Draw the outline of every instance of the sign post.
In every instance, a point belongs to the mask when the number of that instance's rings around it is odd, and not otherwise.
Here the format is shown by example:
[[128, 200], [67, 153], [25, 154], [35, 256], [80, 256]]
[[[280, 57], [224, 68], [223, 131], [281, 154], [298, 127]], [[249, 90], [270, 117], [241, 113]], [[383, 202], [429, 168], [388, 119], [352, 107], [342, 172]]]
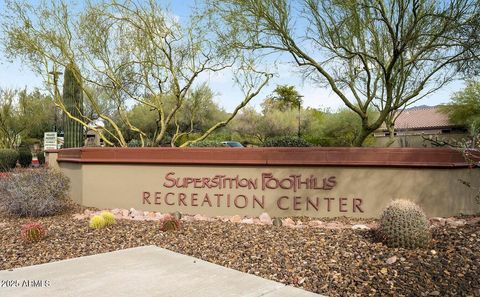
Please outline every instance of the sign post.
[[58, 149], [57, 142], [57, 132], [45, 132], [44, 135], [44, 150], [54, 149]]

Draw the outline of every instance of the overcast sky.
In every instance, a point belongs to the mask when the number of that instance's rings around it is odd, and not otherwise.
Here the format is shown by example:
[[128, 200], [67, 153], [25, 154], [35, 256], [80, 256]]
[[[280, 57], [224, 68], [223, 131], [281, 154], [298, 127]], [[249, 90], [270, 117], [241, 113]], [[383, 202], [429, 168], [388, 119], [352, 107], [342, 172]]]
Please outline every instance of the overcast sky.
[[[311, 82], [303, 82], [299, 74], [294, 72], [295, 67], [286, 61], [276, 67], [281, 69], [280, 74], [272, 79], [267, 87], [250, 103], [258, 108], [265, 97], [272, 93], [273, 89], [279, 84], [283, 84], [294, 85], [301, 95], [303, 95], [304, 105], [309, 107], [320, 108], [328, 108], [335, 110], [343, 105], [339, 98], [328, 89], [318, 87]], [[33, 73], [19, 61], [10, 62], [6, 61], [4, 55], [0, 50], [0, 88], [25, 88], [32, 89], [36, 87], [40, 88], [44, 88], [41, 78]], [[232, 77], [228, 71], [220, 75], [210, 76], [203, 76], [202, 78], [207, 81], [214, 92], [218, 94], [215, 99], [225, 110], [232, 111], [239, 102], [243, 99], [240, 91], [234, 84]], [[453, 93], [462, 89], [464, 85], [462, 81], [456, 81], [444, 87], [428, 97], [421, 100], [413, 105], [435, 105], [447, 102]], [[180, 20], [188, 17], [192, 0], [178, 0], [172, 2], [171, 8], [173, 13], [178, 16]], [[0, 0], [0, 11], [3, 11], [3, 0]]]

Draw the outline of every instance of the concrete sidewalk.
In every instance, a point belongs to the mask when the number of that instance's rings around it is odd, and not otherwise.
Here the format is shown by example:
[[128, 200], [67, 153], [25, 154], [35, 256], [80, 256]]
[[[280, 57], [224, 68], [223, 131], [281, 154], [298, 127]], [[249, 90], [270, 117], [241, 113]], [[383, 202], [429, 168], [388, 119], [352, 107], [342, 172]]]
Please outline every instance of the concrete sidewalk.
[[[147, 246], [124, 250], [21, 268], [10, 271], [0, 271], [0, 296], [109, 296], [181, 296], [210, 297], [217, 296], [222, 297], [232, 296], [297, 297], [306, 297], [321, 296], [316, 294], [227, 268], [191, 257], [176, 253], [154, 246]], [[15, 285], [19, 287], [10, 287]]]

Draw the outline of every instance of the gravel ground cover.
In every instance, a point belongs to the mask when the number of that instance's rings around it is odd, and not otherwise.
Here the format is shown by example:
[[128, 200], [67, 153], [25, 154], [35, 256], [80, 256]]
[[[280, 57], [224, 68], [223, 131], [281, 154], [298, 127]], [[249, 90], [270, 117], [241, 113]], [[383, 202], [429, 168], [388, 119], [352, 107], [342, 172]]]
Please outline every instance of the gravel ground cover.
[[[350, 228], [332, 229], [306, 227], [302, 228], [277, 227], [269, 225], [243, 224], [218, 221], [182, 221], [182, 230], [174, 232], [161, 232], [156, 221], [118, 220], [116, 225], [99, 230], [93, 230], [88, 227], [88, 219], [73, 219], [72, 212], [61, 215], [38, 219], [48, 228], [48, 235], [44, 240], [34, 243], [24, 242], [20, 236], [21, 227], [28, 219], [0, 217], [0, 270], [9, 269], [146, 245], [155, 245], [224, 266], [329, 296], [480, 296], [480, 222], [457, 227], [445, 225], [434, 228], [432, 246], [425, 250], [391, 249], [375, 241], [374, 231], [354, 230]], [[358, 221], [342, 218], [338, 221], [354, 223]], [[307, 222], [308, 218], [293, 218]]]

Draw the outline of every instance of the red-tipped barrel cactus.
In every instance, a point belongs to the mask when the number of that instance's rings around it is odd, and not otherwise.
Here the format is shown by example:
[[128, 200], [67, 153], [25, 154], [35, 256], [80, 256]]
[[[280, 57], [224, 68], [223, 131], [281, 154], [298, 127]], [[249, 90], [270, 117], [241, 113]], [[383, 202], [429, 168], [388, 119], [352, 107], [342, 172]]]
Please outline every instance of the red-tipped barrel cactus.
[[180, 221], [172, 215], [170, 214], [166, 214], [160, 222], [160, 226], [161, 224], [160, 230], [164, 232], [167, 231], [175, 231], [180, 229]]
[[28, 242], [36, 242], [42, 239], [46, 236], [46, 230], [40, 222], [31, 222], [26, 224], [22, 227], [22, 229], [21, 234], [23, 239]]

